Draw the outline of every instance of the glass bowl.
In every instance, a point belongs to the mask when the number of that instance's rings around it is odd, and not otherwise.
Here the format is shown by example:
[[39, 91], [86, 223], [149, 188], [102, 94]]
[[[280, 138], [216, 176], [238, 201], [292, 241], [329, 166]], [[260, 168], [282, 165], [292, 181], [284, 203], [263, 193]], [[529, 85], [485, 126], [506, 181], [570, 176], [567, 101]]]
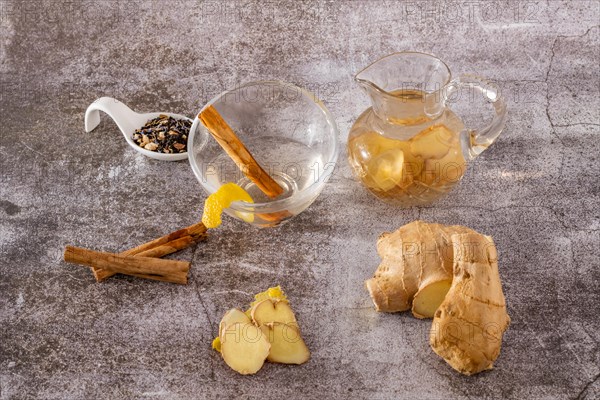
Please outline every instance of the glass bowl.
[[196, 116], [191, 127], [188, 142], [188, 155], [191, 166], [200, 184], [208, 194], [212, 194], [224, 183], [233, 182], [245, 189], [253, 199], [255, 203], [235, 202], [224, 212], [233, 217], [259, 227], [276, 226], [305, 210], [319, 195], [334, 169], [338, 153], [338, 130], [332, 115], [315, 95], [292, 84], [279, 81], [261, 81], [248, 83], [225, 92], [211, 100], [200, 112], [212, 105], [230, 126], [264, 170], [282, 186], [284, 193], [275, 199], [269, 198], [252, 182], [247, 178], [215, 140]]

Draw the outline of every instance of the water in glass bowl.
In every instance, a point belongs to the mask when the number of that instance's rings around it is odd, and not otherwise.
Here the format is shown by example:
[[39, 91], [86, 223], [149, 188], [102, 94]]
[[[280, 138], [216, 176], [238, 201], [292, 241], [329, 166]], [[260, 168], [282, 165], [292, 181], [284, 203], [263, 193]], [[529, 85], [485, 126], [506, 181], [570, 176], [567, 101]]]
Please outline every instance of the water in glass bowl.
[[[325, 169], [323, 155], [319, 145], [310, 146], [292, 139], [280, 137], [257, 137], [244, 140], [245, 145], [260, 165], [285, 190], [276, 200], [288, 198], [310, 186], [318, 180]], [[235, 182], [249, 193], [255, 203], [273, 201], [242, 173], [226, 153], [223, 152], [208, 162], [205, 175], [208, 184], [214, 187], [218, 187], [227, 182]]]

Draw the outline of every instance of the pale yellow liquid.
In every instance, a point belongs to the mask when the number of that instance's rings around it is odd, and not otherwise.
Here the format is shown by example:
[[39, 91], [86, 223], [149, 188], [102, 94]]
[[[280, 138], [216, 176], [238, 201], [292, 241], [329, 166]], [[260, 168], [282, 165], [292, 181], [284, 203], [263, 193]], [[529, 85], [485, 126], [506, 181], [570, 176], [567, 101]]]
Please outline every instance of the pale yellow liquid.
[[[465, 171], [465, 161], [460, 146], [456, 124], [446, 122], [458, 120], [453, 114], [448, 118], [442, 118], [433, 125], [425, 125], [429, 120], [426, 116], [418, 117], [423, 109], [423, 93], [415, 90], [397, 92], [394, 94], [403, 99], [400, 105], [407, 114], [418, 116], [392, 122], [396, 124], [416, 128], [417, 134], [405, 140], [391, 138], [365, 128], [358, 120], [350, 135], [348, 145], [349, 160], [356, 174], [365, 186], [377, 196], [387, 201], [406, 206], [425, 204], [434, 200], [447, 193], [462, 177]], [[420, 133], [417, 127], [424, 124], [424, 128]]]

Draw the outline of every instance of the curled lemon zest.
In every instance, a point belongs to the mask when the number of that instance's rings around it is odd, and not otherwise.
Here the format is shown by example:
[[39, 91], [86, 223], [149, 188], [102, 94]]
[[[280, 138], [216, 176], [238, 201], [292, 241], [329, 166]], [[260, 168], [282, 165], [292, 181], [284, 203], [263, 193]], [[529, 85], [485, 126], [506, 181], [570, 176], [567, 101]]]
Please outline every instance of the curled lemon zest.
[[[221, 217], [223, 210], [229, 207], [234, 201], [244, 201], [250, 203], [254, 202], [250, 195], [243, 189], [235, 183], [226, 183], [219, 188], [215, 193], [209, 195], [204, 204], [204, 210], [202, 218], [202, 221], [207, 228], [215, 228], [221, 225], [222, 221]], [[240, 217], [248, 222], [253, 215], [250, 213], [245, 213], [237, 212]]]

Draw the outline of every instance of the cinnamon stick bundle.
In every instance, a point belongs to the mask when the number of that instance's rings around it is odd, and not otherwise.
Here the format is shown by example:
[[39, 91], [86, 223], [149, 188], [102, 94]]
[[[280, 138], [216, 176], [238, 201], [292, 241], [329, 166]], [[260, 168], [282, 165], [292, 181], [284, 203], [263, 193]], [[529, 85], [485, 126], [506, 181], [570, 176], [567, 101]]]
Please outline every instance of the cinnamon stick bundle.
[[[145, 243], [136, 247], [123, 252], [123, 255], [138, 255], [149, 250], [157, 248], [164, 245], [176, 246], [172, 243], [178, 239], [189, 236], [192, 241], [204, 239], [207, 229], [205, 225], [201, 222], [197, 223], [170, 233], [159, 238]], [[182, 248], [178, 248], [172, 252], [182, 249]], [[164, 253], [163, 256], [171, 253]]]
[[[207, 228], [201, 221], [188, 227], [178, 230], [156, 239], [120, 253], [123, 256], [131, 256], [152, 257], [159, 258], [183, 249], [198, 241], [205, 240]], [[100, 267], [91, 267], [97, 282], [101, 282], [117, 273], [109, 269], [105, 269]]]
[[119, 254], [100, 252], [72, 246], [66, 246], [64, 257], [64, 261], [94, 268], [99, 268], [113, 272], [136, 276], [154, 280], [185, 284], [187, 283], [187, 277], [190, 266], [190, 262], [184, 261], [166, 260], [158, 258], [135, 256], [127, 256]]

